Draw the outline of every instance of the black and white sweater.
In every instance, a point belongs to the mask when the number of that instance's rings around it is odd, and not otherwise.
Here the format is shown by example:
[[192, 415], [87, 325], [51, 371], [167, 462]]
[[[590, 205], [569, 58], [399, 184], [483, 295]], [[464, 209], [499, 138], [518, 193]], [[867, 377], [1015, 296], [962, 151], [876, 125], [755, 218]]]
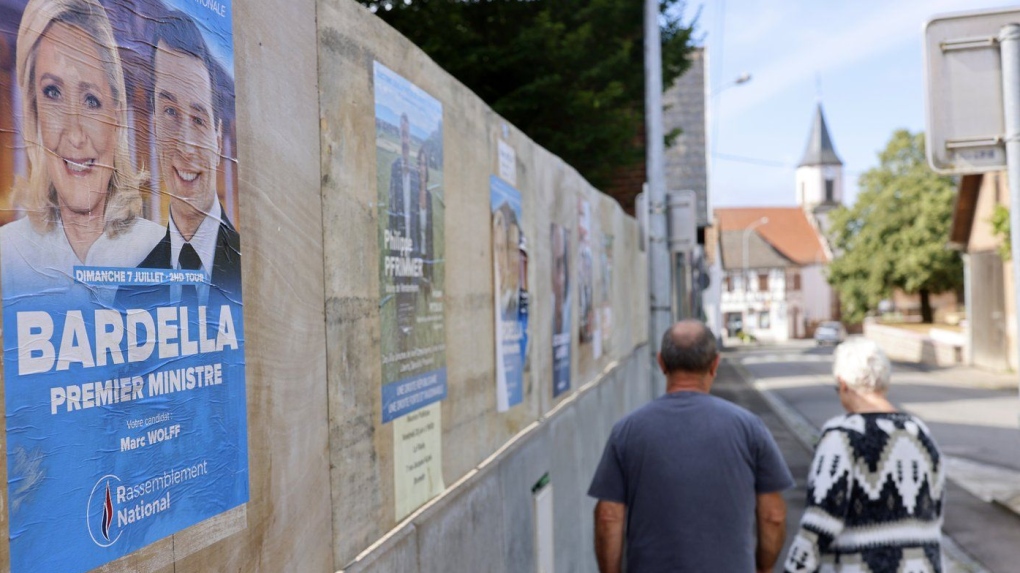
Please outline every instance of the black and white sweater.
[[896, 412], [853, 414], [835, 417], [824, 425], [808, 477], [807, 507], [785, 563], [787, 573], [880, 573], [906, 571], [921, 573], [942, 573], [940, 544], [945, 473], [938, 448], [924, 423], [909, 414]]

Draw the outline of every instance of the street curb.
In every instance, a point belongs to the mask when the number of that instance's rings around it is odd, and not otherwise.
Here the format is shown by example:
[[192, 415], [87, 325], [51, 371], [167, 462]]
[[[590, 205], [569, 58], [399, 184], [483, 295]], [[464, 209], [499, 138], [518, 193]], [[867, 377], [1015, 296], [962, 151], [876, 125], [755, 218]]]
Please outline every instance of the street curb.
[[[821, 432], [803, 416], [756, 379], [744, 365], [734, 358], [724, 357], [725, 361], [735, 370], [744, 383], [759, 393], [770, 408], [808, 451], [812, 452]], [[991, 573], [968, 554], [948, 535], [942, 534], [942, 548], [944, 557], [945, 573]]]

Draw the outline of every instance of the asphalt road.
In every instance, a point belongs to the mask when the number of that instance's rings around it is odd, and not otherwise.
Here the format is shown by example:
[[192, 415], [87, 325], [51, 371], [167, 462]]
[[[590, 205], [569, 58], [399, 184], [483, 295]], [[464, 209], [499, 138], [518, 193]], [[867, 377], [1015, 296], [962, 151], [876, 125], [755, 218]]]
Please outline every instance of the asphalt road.
[[[1013, 573], [1020, 571], [1020, 515], [990, 500], [1020, 494], [1020, 402], [1013, 377], [989, 374], [967, 368], [925, 369], [895, 363], [890, 398], [897, 406], [924, 419], [950, 464], [944, 532], [951, 539], [949, 571]], [[786, 494], [789, 510], [787, 544], [791, 541], [804, 506], [804, 482], [811, 455], [805, 445], [826, 420], [843, 412], [833, 389], [832, 349], [798, 344], [781, 346], [754, 346], [728, 350], [713, 392], [758, 413], [773, 432], [796, 479], [798, 487]]]

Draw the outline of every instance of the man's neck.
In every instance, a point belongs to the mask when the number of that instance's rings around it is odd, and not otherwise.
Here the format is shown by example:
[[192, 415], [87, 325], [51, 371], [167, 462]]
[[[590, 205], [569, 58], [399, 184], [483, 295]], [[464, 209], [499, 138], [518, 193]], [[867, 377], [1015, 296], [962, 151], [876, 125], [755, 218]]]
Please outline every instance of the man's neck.
[[175, 225], [183, 238], [187, 241], [191, 240], [212, 209], [211, 202], [209, 206], [205, 211], [201, 211], [188, 204], [184, 204], [180, 209], [175, 209], [171, 206], [171, 216]]
[[710, 375], [702, 374], [680, 373], [672, 373], [667, 376], [667, 385], [666, 392], [670, 393], [686, 391], [687, 392], [693, 392], [708, 393], [711, 385], [711, 379]]

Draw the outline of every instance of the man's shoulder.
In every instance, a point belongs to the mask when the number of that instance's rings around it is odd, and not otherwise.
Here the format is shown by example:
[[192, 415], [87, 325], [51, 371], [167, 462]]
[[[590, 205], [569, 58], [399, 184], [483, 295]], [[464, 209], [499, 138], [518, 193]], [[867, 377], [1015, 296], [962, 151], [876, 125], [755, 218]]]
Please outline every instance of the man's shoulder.
[[673, 409], [673, 400], [681, 400], [685, 402], [684, 407], [689, 408], [693, 411], [703, 411], [710, 412], [713, 417], [721, 417], [729, 419], [736, 423], [751, 424], [760, 424], [760, 418], [752, 412], [738, 405], [713, 395], [697, 392], [684, 392], [679, 395], [672, 395], [668, 394], [655, 399], [638, 408], [618, 421], [616, 426], [621, 428], [629, 426], [640, 425], [657, 421], [663, 413], [668, 413]]

